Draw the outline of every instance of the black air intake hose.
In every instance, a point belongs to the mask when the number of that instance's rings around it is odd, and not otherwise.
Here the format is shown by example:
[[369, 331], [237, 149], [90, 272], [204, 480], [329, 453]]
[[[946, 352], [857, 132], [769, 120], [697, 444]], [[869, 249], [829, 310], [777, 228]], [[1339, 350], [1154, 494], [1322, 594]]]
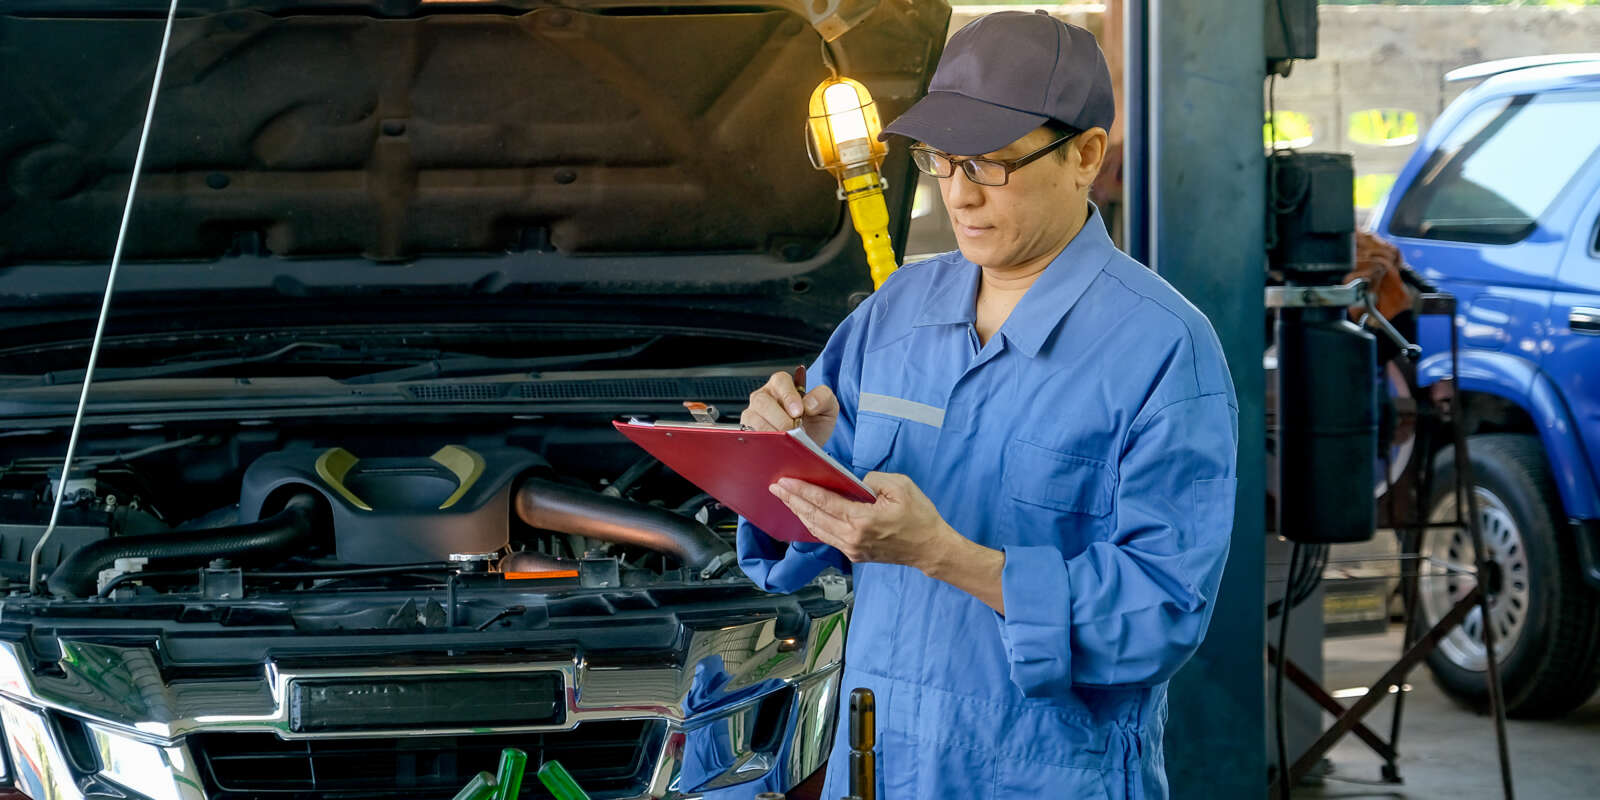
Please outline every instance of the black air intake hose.
[[292, 495], [281, 512], [255, 522], [219, 528], [105, 539], [84, 546], [67, 557], [50, 575], [47, 586], [52, 594], [69, 597], [91, 596], [95, 594], [98, 574], [121, 558], [147, 558], [163, 567], [178, 568], [203, 565], [217, 558], [282, 556], [311, 538], [319, 496], [306, 492]]
[[519, 487], [514, 498], [519, 518], [534, 528], [582, 536], [609, 542], [636, 545], [675, 557], [686, 566], [696, 571], [704, 571], [718, 564], [732, 549], [706, 527], [695, 520], [663, 509], [578, 488], [538, 479], [529, 479]]

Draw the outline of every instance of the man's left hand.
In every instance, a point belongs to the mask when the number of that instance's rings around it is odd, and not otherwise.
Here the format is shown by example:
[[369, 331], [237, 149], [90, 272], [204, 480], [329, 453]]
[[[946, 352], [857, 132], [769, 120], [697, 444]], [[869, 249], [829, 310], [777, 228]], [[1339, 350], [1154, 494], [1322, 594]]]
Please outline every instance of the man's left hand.
[[862, 480], [878, 494], [875, 503], [856, 502], [816, 485], [790, 478], [781, 479], [769, 489], [792, 510], [815, 537], [838, 550], [852, 562], [874, 562], [898, 564], [924, 569], [945, 550], [952, 537], [960, 539], [960, 535], [945, 522], [932, 503], [908, 476], [901, 474], [872, 472]]

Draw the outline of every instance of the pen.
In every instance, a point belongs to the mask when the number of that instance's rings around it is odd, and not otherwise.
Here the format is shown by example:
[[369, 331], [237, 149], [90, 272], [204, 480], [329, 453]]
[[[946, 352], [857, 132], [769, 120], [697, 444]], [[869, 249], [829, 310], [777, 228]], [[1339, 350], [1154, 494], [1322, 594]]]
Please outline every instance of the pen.
[[[793, 378], [796, 389], [801, 396], [802, 404], [804, 403], [804, 396], [806, 392], [805, 381], [806, 383], [806, 369], [803, 364], [796, 367]], [[795, 427], [800, 427], [804, 412], [803, 407], [801, 416], [795, 418]]]

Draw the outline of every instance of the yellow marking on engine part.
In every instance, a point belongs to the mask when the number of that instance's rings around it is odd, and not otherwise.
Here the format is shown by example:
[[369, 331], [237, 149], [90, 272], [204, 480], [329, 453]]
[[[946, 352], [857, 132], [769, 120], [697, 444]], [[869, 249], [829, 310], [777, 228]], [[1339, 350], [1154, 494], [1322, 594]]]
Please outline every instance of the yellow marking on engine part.
[[464, 496], [481, 476], [485, 469], [485, 463], [482, 457], [474, 451], [458, 445], [446, 445], [431, 456], [432, 460], [442, 465], [453, 473], [458, 480], [458, 488], [438, 508], [442, 510], [450, 508]]
[[315, 471], [326, 484], [354, 506], [363, 511], [373, 511], [372, 507], [355, 495], [344, 483], [344, 478], [361, 459], [343, 448], [334, 447], [324, 452], [315, 463]]

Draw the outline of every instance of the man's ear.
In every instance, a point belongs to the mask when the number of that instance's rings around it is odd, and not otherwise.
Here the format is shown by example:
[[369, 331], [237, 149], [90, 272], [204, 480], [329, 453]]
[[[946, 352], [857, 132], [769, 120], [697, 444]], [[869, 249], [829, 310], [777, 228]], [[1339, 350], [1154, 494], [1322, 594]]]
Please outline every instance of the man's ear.
[[1104, 128], [1094, 127], [1080, 134], [1074, 141], [1074, 156], [1070, 163], [1075, 173], [1075, 183], [1081, 189], [1091, 186], [1099, 174], [1108, 149], [1108, 135]]

